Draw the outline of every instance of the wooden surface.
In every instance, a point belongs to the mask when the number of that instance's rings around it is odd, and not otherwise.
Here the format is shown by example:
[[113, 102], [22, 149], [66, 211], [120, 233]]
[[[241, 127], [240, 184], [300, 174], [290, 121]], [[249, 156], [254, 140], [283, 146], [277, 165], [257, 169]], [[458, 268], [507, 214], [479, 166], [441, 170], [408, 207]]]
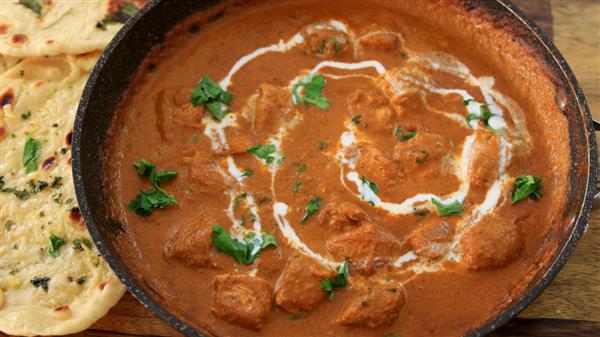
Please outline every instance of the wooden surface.
[[[600, 336], [600, 209], [592, 213], [589, 229], [579, 243], [574, 253], [564, 268], [543, 294], [516, 319], [495, 333], [494, 337], [516, 337], [525, 336], [548, 337], [584, 337]], [[600, 0], [513, 0], [551, 36], [573, 69], [585, 93], [595, 118], [600, 118]], [[179, 334], [149, 312], [131, 296], [127, 294], [116, 307], [112, 309], [108, 315], [99, 321], [90, 329], [76, 336], [178, 336]]]

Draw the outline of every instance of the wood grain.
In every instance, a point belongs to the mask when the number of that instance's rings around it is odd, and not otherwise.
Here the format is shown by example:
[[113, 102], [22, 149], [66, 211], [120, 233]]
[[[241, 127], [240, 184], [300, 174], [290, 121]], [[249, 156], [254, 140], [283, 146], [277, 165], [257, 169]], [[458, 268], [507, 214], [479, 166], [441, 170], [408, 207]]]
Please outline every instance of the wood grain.
[[[592, 212], [589, 229], [581, 240], [572, 256], [558, 276], [539, 298], [517, 318], [494, 334], [493, 337], [585, 337], [600, 336], [600, 209]], [[595, 118], [600, 118], [600, 0], [512, 0], [518, 5], [551, 36], [573, 69], [583, 88]], [[177, 332], [152, 314], [128, 293], [108, 314], [90, 329], [75, 336], [79, 337], [132, 336], [181, 336]]]

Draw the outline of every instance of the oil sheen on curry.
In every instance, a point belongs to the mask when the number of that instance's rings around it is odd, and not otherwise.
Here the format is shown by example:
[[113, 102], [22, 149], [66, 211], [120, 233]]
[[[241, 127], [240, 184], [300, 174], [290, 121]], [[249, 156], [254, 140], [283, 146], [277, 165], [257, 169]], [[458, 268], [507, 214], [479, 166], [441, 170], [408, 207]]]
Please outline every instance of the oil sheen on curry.
[[[119, 238], [128, 264], [156, 298], [190, 325], [215, 336], [459, 336], [485, 322], [517, 296], [536, 270], [548, 233], [564, 198], [564, 180], [554, 163], [569, 160], [561, 145], [552, 150], [543, 130], [551, 124], [562, 137], [560, 114], [541, 110], [543, 99], [532, 99], [531, 86], [487, 54], [499, 54], [493, 41], [463, 38], [470, 15], [460, 8], [448, 10], [424, 0], [422, 17], [412, 15], [403, 3], [299, 2], [224, 6], [198, 14], [174, 30], [161, 49], [149, 57], [123, 101], [105, 152], [105, 173], [112, 200], [112, 211], [127, 233]], [[554, 96], [542, 93], [550, 87], [543, 75], [530, 75], [541, 94], [552, 98], [547, 107], [555, 107]], [[506, 53], [524, 54], [509, 38], [496, 34]], [[429, 21], [446, 16], [454, 18], [436, 20], [449, 26], [445, 32]]]

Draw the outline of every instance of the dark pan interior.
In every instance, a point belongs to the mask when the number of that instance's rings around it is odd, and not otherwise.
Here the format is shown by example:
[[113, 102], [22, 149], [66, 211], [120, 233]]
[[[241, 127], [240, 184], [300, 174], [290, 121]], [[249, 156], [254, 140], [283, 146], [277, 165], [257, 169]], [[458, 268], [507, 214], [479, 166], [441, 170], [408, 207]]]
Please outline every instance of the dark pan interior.
[[[83, 217], [93, 238], [101, 253], [132, 294], [157, 315], [182, 332], [190, 336], [204, 336], [201, 332], [187, 325], [168, 312], [152, 299], [128, 271], [114, 245], [114, 238], [120, 230], [120, 225], [109, 218], [103, 185], [103, 175], [101, 163], [101, 150], [116, 109], [134, 74], [151, 48], [163, 41], [166, 33], [177, 23], [196, 11], [205, 9], [219, 2], [215, 0], [208, 1], [186, 0], [153, 0], [132, 19], [117, 35], [100, 58], [89, 79], [79, 105], [73, 136], [73, 172], [77, 197]], [[533, 285], [524, 296], [484, 325], [469, 333], [468, 337], [486, 335], [508, 321], [535, 299], [560, 270], [586, 227], [595, 188], [596, 167], [597, 163], [594, 133], [589, 110], [582, 92], [572, 72], [558, 51], [535, 24], [530, 21], [513, 5], [504, 0], [491, 1], [477, 0], [462, 0], [467, 8], [485, 8], [496, 20], [499, 26], [507, 29], [533, 47], [545, 60], [555, 79], [556, 85], [566, 98], [564, 113], [568, 118], [571, 137], [570, 144], [573, 158], [570, 180], [570, 201], [564, 218], [573, 223], [565, 234], [564, 243], [550, 267], [540, 277], [540, 281]]]

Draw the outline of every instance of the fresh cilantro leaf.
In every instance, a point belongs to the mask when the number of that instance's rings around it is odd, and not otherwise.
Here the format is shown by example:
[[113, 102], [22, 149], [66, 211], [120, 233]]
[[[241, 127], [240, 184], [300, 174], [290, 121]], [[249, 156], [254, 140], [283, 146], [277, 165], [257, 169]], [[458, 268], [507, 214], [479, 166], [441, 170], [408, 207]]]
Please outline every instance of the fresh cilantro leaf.
[[432, 197], [431, 201], [437, 208], [439, 214], [442, 216], [456, 215], [461, 214], [463, 210], [462, 207], [462, 203], [457, 200], [453, 201], [452, 203], [446, 204], [441, 203], [440, 201]]
[[526, 175], [524, 176], [520, 176], [516, 179], [514, 189], [511, 196], [511, 203], [515, 203], [528, 197], [534, 199], [538, 199], [541, 197], [542, 179], [531, 175]]
[[232, 94], [224, 90], [215, 82], [206, 75], [201, 79], [197, 84], [193, 90], [191, 96], [191, 100], [194, 106], [198, 106], [204, 104], [211, 113], [213, 117], [219, 121], [221, 121], [229, 111], [228, 109], [222, 109], [222, 104], [229, 105], [233, 98]]
[[58, 257], [60, 254], [60, 247], [64, 245], [67, 241], [65, 239], [58, 236], [53, 233], [50, 233], [49, 241], [48, 254], [53, 257]]
[[293, 162], [292, 164], [295, 168], [296, 166], [296, 174], [298, 175], [306, 171], [307, 167], [307, 165], [305, 164], [301, 164], [297, 162]]
[[292, 189], [293, 192], [295, 193], [299, 192], [302, 187], [302, 185], [303, 185], [301, 181], [296, 181], [293, 186]]
[[96, 24], [96, 27], [106, 31], [106, 25], [120, 23], [125, 23], [130, 17], [134, 16], [138, 9], [133, 3], [129, 2], [125, 2], [121, 8], [118, 11], [105, 16], [101, 21]]
[[168, 171], [158, 172], [153, 176], [150, 177], [151, 182], [154, 184], [159, 184], [163, 182], [171, 179], [177, 176], [177, 171], [171, 170]]
[[253, 172], [251, 169], [245, 169], [241, 176], [243, 177], [252, 176]]
[[8, 231], [9, 231], [17, 224], [12, 220], [9, 219], [5, 221], [4, 226], [7, 232]]
[[246, 198], [248, 194], [246, 193], [248, 192], [242, 192], [244, 193], [239, 194], [234, 198], [233, 203], [233, 207], [234, 209], [239, 207], [239, 205], [242, 199]]
[[401, 128], [400, 126], [396, 126], [393, 133], [396, 138], [402, 142], [407, 141], [411, 139], [416, 136], [416, 131], [413, 131], [415, 130], [405, 133], [403, 133]]
[[490, 112], [487, 106], [488, 105], [483, 104], [481, 105], [480, 106], [480, 113], [478, 114], [469, 113], [466, 117], [467, 124], [471, 127], [472, 127], [470, 123], [473, 120], [479, 120], [483, 122], [486, 126], [489, 126], [488, 122], [491, 117], [495, 115], [494, 114]]
[[1, 191], [5, 193], [11, 193], [15, 195], [18, 199], [22, 200], [26, 200], [32, 195], [25, 189], [20, 190], [16, 188], [2, 188], [2, 190]]
[[247, 237], [247, 239], [242, 241], [232, 238], [228, 232], [222, 227], [218, 225], [213, 226], [212, 242], [218, 251], [230, 255], [238, 262], [247, 265], [253, 263], [260, 254], [261, 251], [270, 246], [277, 246], [277, 242], [275, 238], [268, 234], [264, 235], [259, 238], [253, 233]]
[[132, 211], [141, 216], [148, 216], [154, 212], [158, 208], [162, 209], [168, 206], [175, 205], [177, 204], [177, 201], [170, 195], [161, 189], [156, 187], [154, 187], [146, 191], [141, 190], [137, 197], [128, 204], [128, 209]]
[[378, 193], [380, 189], [379, 188], [377, 184], [368, 180], [367, 180], [365, 176], [362, 176], [361, 179], [362, 183], [366, 185], [376, 194]]
[[26, 173], [30, 173], [37, 170], [37, 161], [39, 157], [40, 153], [41, 142], [35, 139], [31, 138], [27, 138], [25, 143], [24, 148], [22, 159], [22, 163], [25, 168]]
[[349, 276], [348, 270], [348, 266], [350, 262], [349, 259], [346, 258], [342, 264], [338, 267], [337, 276], [335, 280], [327, 278], [323, 279], [321, 283], [321, 288], [327, 293], [329, 301], [334, 298], [334, 290], [338, 288], [344, 288], [347, 284], [347, 280]]
[[471, 102], [475, 102], [477, 101], [471, 98], [469, 99], [463, 100], [463, 104], [464, 106], [468, 106], [470, 103]]
[[312, 199], [309, 201], [305, 210], [305, 214], [301, 220], [301, 223], [305, 223], [311, 216], [319, 210], [322, 200], [320, 197], [315, 197], [317, 198]]
[[260, 159], [264, 159], [267, 164], [271, 164], [275, 159], [275, 156], [272, 155], [276, 153], [276, 149], [275, 145], [269, 144], [265, 144], [267, 145], [262, 145], [251, 147], [247, 150], [249, 153], [253, 154]]
[[150, 177], [152, 173], [156, 171], [156, 165], [152, 164], [144, 159], [140, 159], [140, 160], [135, 163], [134, 162], [134, 167], [136, 170], [139, 176], [144, 177]]
[[43, 0], [19, 0], [18, 4], [22, 5], [35, 13], [38, 18], [41, 17], [42, 8], [44, 3]]
[[45, 292], [47, 292], [49, 288], [49, 281], [51, 280], [50, 277], [36, 277], [30, 281], [34, 287], [38, 288], [42, 288]]
[[83, 246], [88, 247], [86, 248], [90, 249], [92, 248], [92, 244], [91, 241], [86, 238], [77, 238], [79, 239], [74, 239], [72, 243], [72, 248], [78, 250], [83, 250]]
[[[330, 105], [329, 99], [322, 94], [322, 93], [325, 82], [324, 76], [316, 76], [310, 75], [298, 82], [293, 85], [291, 90], [295, 100], [295, 104], [304, 104], [306, 108], [307, 104], [312, 104], [316, 106], [320, 109], [327, 109]], [[301, 87], [303, 91], [303, 95], [298, 92]]]

